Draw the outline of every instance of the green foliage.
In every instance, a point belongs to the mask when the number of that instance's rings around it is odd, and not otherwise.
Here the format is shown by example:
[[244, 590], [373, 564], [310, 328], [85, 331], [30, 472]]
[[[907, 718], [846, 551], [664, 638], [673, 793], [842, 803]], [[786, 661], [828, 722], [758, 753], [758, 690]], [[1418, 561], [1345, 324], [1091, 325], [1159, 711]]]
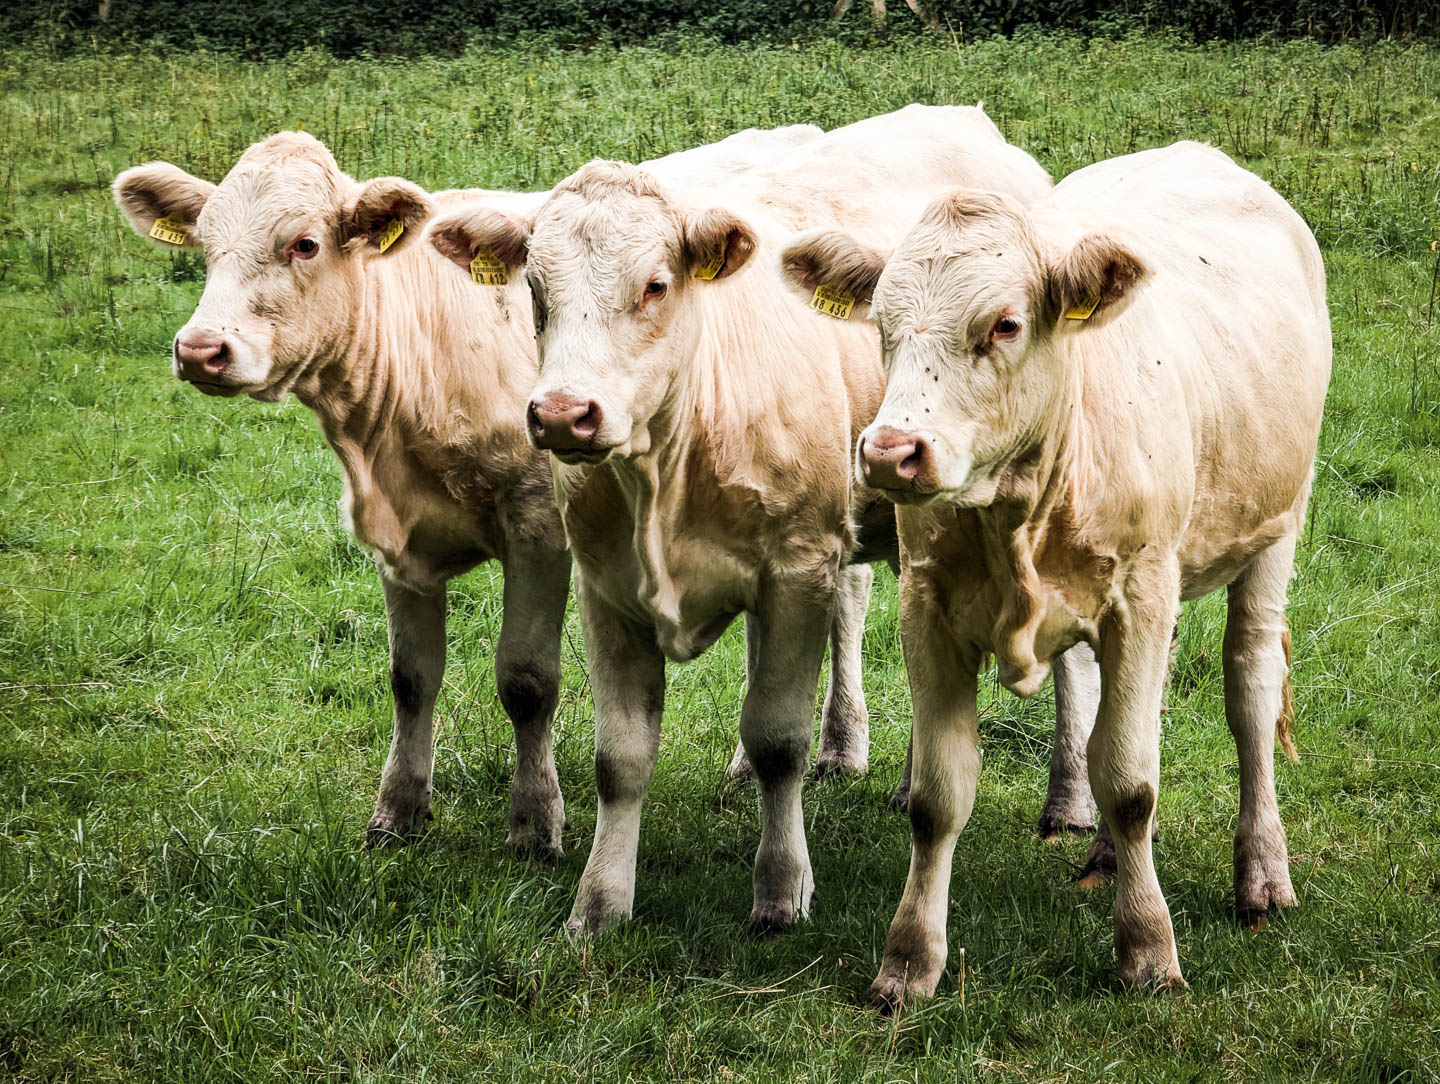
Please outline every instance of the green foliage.
[[[920, 37], [864, 49], [838, 42], [562, 51], [547, 42], [440, 59], [345, 61], [319, 51], [256, 64], [222, 53], [9, 50], [0, 59], [0, 1075], [20, 1081], [598, 1080], [1433, 1080], [1440, 1072], [1440, 593], [1440, 304], [1434, 294], [1440, 219], [1440, 53], [1428, 46], [1184, 45], [1162, 38], [1025, 37], [963, 46]], [[510, 734], [490, 670], [499, 614], [498, 573], [479, 569], [453, 587], [450, 665], [437, 716], [436, 821], [420, 844], [399, 853], [358, 848], [390, 737], [383, 608], [369, 560], [340, 530], [338, 469], [303, 408], [201, 398], [168, 374], [169, 341], [198, 298], [204, 266], [136, 239], [110, 203], [107, 184], [122, 167], [160, 157], [217, 180], [249, 142], [296, 123], [321, 136], [355, 177], [400, 173], [428, 186], [547, 187], [594, 154], [644, 159], [756, 124], [841, 123], [908, 103], [976, 101], [1057, 176], [1099, 158], [1189, 137], [1215, 142], [1269, 179], [1313, 224], [1327, 257], [1337, 360], [1291, 612], [1301, 764], [1276, 767], [1301, 907], [1257, 937], [1236, 929], [1227, 910], [1237, 786], [1220, 685], [1221, 597], [1188, 606], [1165, 720], [1158, 862], [1192, 993], [1172, 1002], [1114, 995], [1109, 890], [1079, 896], [1067, 886], [1084, 841], [1044, 849], [1028, 837], [1042, 797], [1053, 704], [983, 690], [984, 769], [974, 815], [957, 848], [949, 975], [934, 1003], [888, 1023], [860, 1008], [907, 870], [909, 827], [884, 807], [903, 760], [910, 706], [897, 640], [895, 580], [881, 573], [864, 644], [875, 747], [868, 778], [810, 787], [804, 795], [819, 896], [813, 920], [782, 939], [745, 937], [758, 820], [751, 796], [720, 791], [744, 685], [738, 629], [700, 660], [671, 670], [661, 757], [644, 818], [635, 922], [590, 944], [558, 936], [595, 826], [591, 710], [582, 637], [569, 616], [555, 750], [569, 810], [565, 860], [550, 868], [508, 859], [503, 847]]]
[[[824, 35], [851, 41], [915, 37], [926, 28], [897, 0], [886, 23], [876, 26], [867, 0], [858, 0], [844, 19], [830, 20], [834, 0], [714, 0], [708, 4], [684, 0], [358, 0], [340, 7], [325, 0], [111, 0], [103, 18], [98, 0], [12, 0], [0, 14], [0, 28], [8, 40], [44, 40], [63, 50], [101, 40], [118, 44], [161, 43], [180, 48], [215, 47], [255, 56], [274, 56], [299, 49], [322, 48], [339, 56], [458, 51], [477, 36], [491, 40], [543, 35], [565, 44], [664, 40], [679, 34], [704, 34], [728, 43], [752, 39], [795, 40]], [[1064, 29], [1103, 34], [1138, 28], [1172, 30], [1197, 39], [1253, 37], [1268, 34], [1338, 40], [1440, 34], [1440, 0], [1149, 0], [928, 0], [922, 5], [955, 41], [1015, 32], [1023, 28]]]

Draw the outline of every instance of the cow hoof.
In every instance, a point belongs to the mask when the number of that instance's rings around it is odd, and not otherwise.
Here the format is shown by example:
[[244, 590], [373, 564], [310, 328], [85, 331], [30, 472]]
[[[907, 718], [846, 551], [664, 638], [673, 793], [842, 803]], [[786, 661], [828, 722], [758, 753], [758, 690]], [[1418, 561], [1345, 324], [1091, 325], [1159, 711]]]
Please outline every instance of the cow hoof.
[[626, 913], [608, 909], [597, 901], [586, 905], [583, 909], [578, 906], [572, 912], [565, 925], [566, 932], [572, 936], [583, 937], [594, 936], [616, 925], [630, 916]]
[[832, 778], [863, 775], [868, 770], [868, 758], [863, 755], [857, 755], [850, 753], [830, 751], [821, 751], [816, 760], [811, 773], [817, 781]]
[[1146, 972], [1132, 978], [1122, 978], [1121, 982], [1122, 988], [1128, 992], [1147, 994], [1159, 998], [1179, 997], [1189, 991], [1190, 986], [1177, 969], [1156, 973]]
[[943, 965], [926, 965], [922, 962], [889, 958], [885, 962], [869, 990], [868, 999], [870, 1006], [883, 1015], [892, 1015], [901, 1011], [907, 1002], [912, 1003], [933, 997], [943, 970]]
[[1257, 933], [1267, 929], [1271, 915], [1281, 913], [1285, 908], [1295, 905], [1296, 899], [1289, 885], [1271, 884], [1262, 885], [1258, 891], [1237, 895], [1237, 905], [1235, 911], [1237, 922], [1244, 928]]
[[553, 863], [564, 857], [563, 846], [558, 838], [551, 838], [526, 826], [521, 829], [512, 828], [507, 837], [507, 847], [516, 858], [547, 863]]
[[794, 928], [799, 917], [795, 909], [777, 904], [767, 904], [755, 908], [752, 912], [749, 923], [749, 930], [751, 935], [758, 938], [766, 938], [785, 933]]
[[527, 811], [512, 804], [507, 841], [507, 846], [516, 857], [551, 862], [563, 857], [562, 831], [565, 823], [562, 803], [557, 798], [554, 803], [541, 806], [533, 811]]
[[1297, 898], [1290, 880], [1289, 863], [1282, 841], [1279, 847], [1266, 850], [1251, 842], [1237, 841], [1235, 868], [1235, 912], [1237, 920], [1243, 927], [1258, 932], [1266, 927], [1270, 915], [1297, 904]]
[[903, 1009], [906, 987], [903, 979], [880, 976], [876, 979], [868, 991], [868, 1006], [882, 1016], [889, 1017], [899, 1014]]
[[1107, 834], [1101, 833], [1096, 838], [1088, 851], [1085, 864], [1075, 882], [1075, 888], [1083, 890], [1088, 890], [1102, 886], [1115, 877], [1117, 872], [1116, 858], [1113, 841]]
[[908, 815], [909, 810], [910, 788], [902, 785], [894, 791], [887, 803], [889, 810], [904, 815]]
[[392, 811], [376, 811], [367, 826], [365, 838], [366, 848], [403, 846], [416, 840], [423, 833], [426, 823], [434, 818], [427, 804], [415, 807], [406, 814], [397, 814]]
[[1059, 842], [1071, 835], [1086, 835], [1095, 833], [1096, 825], [1093, 813], [1087, 815], [1081, 811], [1057, 806], [1053, 807], [1047, 803], [1037, 822], [1036, 837], [1041, 842]]

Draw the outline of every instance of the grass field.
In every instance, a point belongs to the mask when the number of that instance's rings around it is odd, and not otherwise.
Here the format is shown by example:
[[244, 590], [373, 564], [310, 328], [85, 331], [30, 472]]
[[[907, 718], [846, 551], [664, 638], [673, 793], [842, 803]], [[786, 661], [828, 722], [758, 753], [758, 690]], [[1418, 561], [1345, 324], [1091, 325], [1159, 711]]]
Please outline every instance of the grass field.
[[[1161, 40], [1038, 39], [865, 51], [840, 47], [472, 53], [452, 60], [337, 62], [317, 53], [261, 66], [205, 53], [50, 57], [10, 48], [0, 62], [0, 1080], [600, 1080], [1231, 1079], [1419, 1081], [1440, 1078], [1440, 544], [1440, 300], [1440, 52], [1433, 47], [1187, 46]], [[339, 527], [339, 472], [304, 408], [201, 398], [168, 375], [169, 340], [200, 294], [203, 264], [137, 240], [109, 202], [108, 181], [125, 165], [162, 157], [217, 181], [247, 143], [296, 124], [323, 138], [355, 177], [400, 173], [428, 186], [545, 187], [591, 156], [645, 158], [751, 126], [806, 121], [833, 126], [908, 103], [977, 101], [1057, 177], [1095, 159], [1189, 137], [1215, 142], [1275, 184], [1313, 224], [1327, 257], [1337, 356], [1312, 508], [1291, 597], [1301, 763], [1278, 769], [1300, 908], [1257, 936], [1237, 930], [1228, 912], [1237, 784], [1221, 703], [1220, 597], [1188, 607], [1165, 720], [1158, 862], [1192, 992], [1169, 1002], [1115, 992], [1108, 893], [1068, 887], [1085, 842], [1034, 843], [1053, 705], [1047, 692], [1024, 704], [988, 685], [982, 697], [986, 771], [957, 855], [950, 919], [951, 969], [935, 1001], [888, 1022], [861, 1007], [908, 867], [909, 827], [884, 804], [902, 766], [909, 715], [890, 574], [881, 574], [865, 643], [875, 746], [868, 778], [810, 787], [805, 800], [818, 893], [812, 922], [775, 941], [745, 936], [758, 817], [749, 795], [723, 795], [720, 776], [734, 742], [743, 669], [738, 628], [700, 662], [672, 668], [665, 734], [642, 837], [635, 922], [588, 944], [558, 935], [594, 830], [591, 709], [578, 624], [570, 618], [556, 751], [570, 816], [565, 860], [548, 867], [510, 859], [504, 850], [508, 731], [489, 666], [500, 606], [497, 574], [480, 569], [452, 588], [450, 668], [437, 716], [436, 821], [420, 844], [394, 853], [359, 847], [389, 737], [383, 606], [369, 559]]]

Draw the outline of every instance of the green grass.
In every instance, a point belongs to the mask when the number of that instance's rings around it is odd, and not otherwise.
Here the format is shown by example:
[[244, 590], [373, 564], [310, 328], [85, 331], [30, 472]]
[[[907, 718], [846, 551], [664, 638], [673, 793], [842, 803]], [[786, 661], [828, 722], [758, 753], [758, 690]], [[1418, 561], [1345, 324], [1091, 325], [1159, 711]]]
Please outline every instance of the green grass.
[[[1433, 47], [1188, 46], [1162, 40], [1028, 39], [859, 51], [830, 42], [801, 49], [472, 52], [458, 59], [340, 63], [318, 54], [255, 65], [205, 53], [50, 57], [11, 49], [0, 62], [0, 1079], [62, 1080], [559, 1079], [831, 1080], [1032, 1079], [1432, 1080], [1440, 1074], [1440, 552], [1440, 350], [1433, 241], [1440, 238], [1440, 51]], [[1327, 254], [1336, 367], [1292, 608], [1301, 762], [1278, 770], [1301, 908], [1257, 937], [1235, 929], [1227, 911], [1237, 784], [1220, 691], [1221, 598], [1189, 607], [1168, 703], [1157, 857], [1192, 993], [1164, 1003], [1114, 992], [1109, 891], [1081, 896], [1067, 886], [1084, 842], [1046, 849], [1028, 838], [1042, 795], [1052, 704], [984, 691], [985, 768], [975, 814], [958, 847], [950, 917], [951, 969], [937, 1000], [893, 1023], [861, 1008], [908, 865], [908, 824], [884, 808], [903, 758], [909, 703], [898, 651], [894, 578], [882, 572], [865, 642], [875, 746], [868, 778], [810, 788], [805, 799], [819, 896], [811, 923], [772, 942], [744, 936], [759, 818], [748, 796], [722, 798], [719, 779], [734, 739], [744, 667], [736, 629], [700, 662], [673, 668], [662, 753], [645, 816], [634, 923], [587, 945], [558, 936], [594, 829], [591, 713], [578, 625], [569, 622], [556, 751], [570, 815], [566, 859], [551, 868], [509, 859], [503, 849], [509, 734], [489, 666], [500, 611], [497, 574], [483, 569], [455, 584], [435, 783], [438, 818], [424, 841], [400, 853], [359, 848], [389, 736], [382, 599], [366, 556], [338, 526], [339, 471], [303, 408], [202, 399], [168, 376], [167, 344], [200, 293], [203, 265], [137, 240], [110, 204], [107, 183], [124, 166], [160, 156], [216, 180], [249, 142], [297, 123], [324, 139], [356, 177], [399, 172], [425, 185], [547, 186], [593, 154], [638, 159], [719, 137], [738, 127], [806, 121], [832, 126], [911, 102], [975, 102], [1058, 177], [1093, 159], [1190, 137], [1215, 142], [1272, 181], [1311, 222]]]

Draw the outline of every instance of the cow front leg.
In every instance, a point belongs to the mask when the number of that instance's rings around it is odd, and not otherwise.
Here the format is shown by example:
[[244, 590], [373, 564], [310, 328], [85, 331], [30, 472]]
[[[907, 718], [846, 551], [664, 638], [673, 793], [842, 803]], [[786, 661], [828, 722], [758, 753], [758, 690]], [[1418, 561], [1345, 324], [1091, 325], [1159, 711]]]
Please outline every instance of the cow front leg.
[[912, 857], [902, 899], [890, 927], [881, 968], [869, 991], [870, 1005], [886, 1013], [898, 1010], [907, 998], [932, 996], [944, 971], [948, 952], [946, 928], [952, 860], [956, 841], [973, 808], [980, 765], [977, 730], [978, 652], [962, 652], [939, 617], [902, 589], [901, 612], [902, 639], [913, 704], [911, 775], [908, 808], [912, 829]]
[[1041, 840], [1057, 840], [1068, 832], [1089, 832], [1095, 830], [1095, 805], [1088, 778], [1085, 749], [1094, 724], [1100, 696], [1100, 675], [1098, 663], [1089, 644], [1080, 641], [1055, 660], [1053, 671], [1056, 711], [1055, 735], [1050, 761], [1047, 795], [1037, 824], [1037, 834]]
[[589, 676], [595, 703], [595, 772], [598, 807], [594, 841], [566, 927], [573, 932], [593, 932], [632, 913], [641, 810], [657, 757], [665, 688], [664, 658], [657, 645], [653, 628], [633, 624], [585, 589], [583, 578], [577, 578], [577, 592], [589, 659]]
[[755, 663], [741, 712], [741, 734], [758, 785], [762, 814], [762, 833], [756, 856], [751, 924], [756, 933], [786, 930], [808, 914], [814, 886], [804, 828], [801, 791], [810, 751], [814, 700], [830, 619], [830, 598], [816, 600], [791, 591], [775, 590], [766, 592], [750, 629], [755, 643]]
[[1165, 687], [1170, 640], [1179, 596], [1179, 571], [1168, 563], [1133, 570], [1127, 595], [1102, 622], [1100, 632], [1101, 698], [1096, 724], [1086, 749], [1092, 791], [1114, 841], [1116, 857], [1116, 894], [1113, 916], [1119, 977], [1126, 986], [1171, 990], [1184, 988], [1169, 910], [1161, 891], [1155, 869], [1151, 842], [1159, 779], [1159, 715]]
[[518, 547], [509, 554], [505, 566], [502, 624], [494, 662], [499, 698], [515, 730], [516, 764], [511, 786], [507, 843], [517, 853], [547, 859], [562, 855], [562, 834], [565, 822], [563, 800], [554, 763], [551, 734], [560, 681], [560, 647], [571, 561], [564, 551]]
[[817, 777], [860, 774], [868, 768], [869, 736], [869, 718], [864, 695], [862, 650], [866, 616], [875, 572], [869, 564], [856, 564], [842, 568], [838, 573], [829, 636], [830, 671], [824, 703], [819, 749], [814, 768]]
[[1290, 906], [1297, 902], [1290, 878], [1286, 834], [1279, 814], [1274, 777], [1274, 747], [1277, 725], [1290, 753], [1289, 634], [1285, 616], [1287, 586], [1292, 573], [1295, 538], [1292, 534], [1266, 548], [1229, 587], [1227, 620], [1223, 650], [1226, 719], [1237, 747], [1240, 782], [1240, 811], [1234, 842], [1234, 882], [1237, 919], [1252, 929], [1262, 928], [1271, 909]]
[[444, 587], [432, 593], [419, 593], [382, 575], [387, 617], [394, 724], [392, 743], [383, 771], [374, 813], [367, 827], [366, 846], [408, 842], [419, 835], [430, 816], [433, 763], [433, 709], [443, 678], [446, 648], [445, 636], [446, 608]]

